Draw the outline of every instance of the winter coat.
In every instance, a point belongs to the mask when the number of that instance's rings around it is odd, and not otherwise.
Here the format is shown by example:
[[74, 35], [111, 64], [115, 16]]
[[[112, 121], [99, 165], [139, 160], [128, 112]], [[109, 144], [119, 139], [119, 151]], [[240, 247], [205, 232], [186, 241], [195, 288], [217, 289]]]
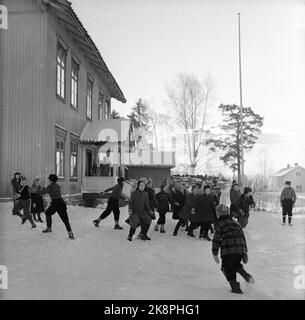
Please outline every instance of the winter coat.
[[149, 214], [151, 211], [151, 209], [149, 205], [149, 201], [147, 192], [138, 190], [135, 190], [131, 195], [130, 202], [131, 214], [135, 214], [140, 216], [142, 215]]
[[235, 204], [233, 205], [237, 204], [241, 195], [240, 190], [237, 191], [233, 188], [231, 188], [230, 191], [230, 200], [231, 204]]
[[283, 203], [284, 199], [287, 199], [292, 200], [293, 203], [295, 203], [296, 199], [296, 194], [293, 188], [291, 187], [287, 187], [289, 188], [284, 188], [281, 194], [280, 199], [281, 203]]
[[[176, 220], [180, 219], [179, 218], [178, 214], [179, 212], [183, 207], [185, 203], [185, 194], [179, 190], [175, 190], [173, 187], [171, 194], [171, 200], [172, 204], [173, 212], [172, 218]], [[178, 205], [174, 203], [177, 202], [178, 204]]]
[[157, 205], [157, 211], [160, 213], [165, 213], [169, 212], [169, 196], [167, 192], [163, 191], [162, 191], [156, 194], [156, 200], [158, 204]]
[[20, 178], [18, 181], [15, 176], [11, 181], [11, 184], [13, 188], [13, 194], [16, 194], [18, 189], [21, 185], [20, 184]]
[[58, 199], [62, 199], [61, 190], [60, 186], [57, 183], [53, 182], [46, 187], [48, 188], [42, 188], [42, 194], [44, 194], [48, 193], [51, 199], [51, 200]]
[[[238, 205], [239, 211], [239, 215], [247, 217], [249, 217], [250, 204], [251, 205], [255, 205], [255, 203], [252, 196], [247, 197], [245, 194], [242, 194], [239, 200]], [[242, 212], [240, 211], [241, 209], [242, 211]]]
[[145, 187], [144, 191], [147, 192], [149, 201], [149, 204], [152, 212], [153, 211], [154, 213], [155, 207], [157, 207], [157, 202], [155, 192], [152, 188], [148, 187]]
[[244, 234], [240, 225], [236, 222], [229, 216], [225, 215], [218, 218], [218, 222], [215, 228], [215, 233], [212, 242], [212, 251], [213, 255], [217, 256], [220, 248], [220, 253], [221, 257], [228, 255], [237, 254], [244, 254], [248, 252], [247, 247], [246, 240]]
[[213, 223], [215, 220], [215, 213], [216, 211], [214, 202], [213, 198], [209, 195], [205, 194], [202, 194], [197, 197], [195, 204], [195, 214], [190, 215], [190, 221], [193, 222], [209, 222]]
[[114, 199], [118, 201], [120, 198], [122, 191], [122, 189], [120, 185], [118, 184], [105, 190], [103, 191], [105, 192], [112, 191], [112, 192], [109, 198], [110, 198]]
[[180, 211], [179, 211], [178, 215], [181, 219], [186, 220], [190, 220], [191, 213], [191, 209], [195, 207], [198, 196], [199, 195], [193, 195], [195, 194], [191, 193], [186, 196], [186, 201], [184, 205]]
[[28, 185], [24, 185], [26, 186], [19, 186], [16, 192], [18, 195], [19, 193], [19, 195], [18, 199], [21, 200], [29, 200], [31, 197], [30, 193], [30, 189]]
[[215, 206], [219, 205], [220, 202], [221, 192], [220, 188], [216, 185], [213, 185], [211, 188], [211, 197], [212, 195], [214, 200]]
[[45, 208], [44, 207], [44, 203], [42, 195], [42, 188], [40, 185], [36, 186], [33, 184], [30, 191], [31, 191], [31, 212], [34, 213], [39, 213], [44, 212]]

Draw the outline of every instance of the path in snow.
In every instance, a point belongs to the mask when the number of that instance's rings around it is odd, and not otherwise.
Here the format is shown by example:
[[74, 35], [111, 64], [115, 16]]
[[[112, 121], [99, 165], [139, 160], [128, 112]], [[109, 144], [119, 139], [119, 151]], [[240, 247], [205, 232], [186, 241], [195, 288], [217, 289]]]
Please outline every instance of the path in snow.
[[[76, 241], [69, 241], [64, 226], [57, 215], [53, 216], [53, 234], [41, 234], [45, 224], [39, 224], [37, 229], [31, 230], [28, 222], [21, 227], [19, 218], [11, 215], [11, 203], [1, 203], [0, 208], [0, 263], [7, 266], [9, 275], [8, 288], [3, 295], [3, 299], [218, 299], [303, 299], [305, 290], [294, 290], [293, 281], [296, 276], [293, 272], [295, 265], [305, 265], [304, 257], [305, 239], [304, 235], [305, 225], [305, 217], [294, 216], [294, 227], [282, 226], [280, 214], [252, 212], [249, 224], [245, 232], [248, 243], [249, 261], [245, 268], [255, 277], [256, 285], [248, 285], [240, 278], [241, 285], [245, 292], [243, 296], [231, 294], [227, 283], [211, 255], [211, 243], [188, 237], [182, 229], [176, 238], [172, 236], [175, 221], [171, 220], [171, 214], [167, 213], [166, 235], [153, 231], [153, 224], [150, 230], [151, 241], [135, 240], [131, 242], [126, 240], [129, 227], [124, 221], [127, 216], [127, 207], [121, 209], [121, 220], [124, 231], [113, 230], [113, 220], [111, 216], [102, 223], [100, 228], [93, 227], [92, 220], [100, 214], [101, 210], [88, 208], [68, 206], [68, 211]], [[198, 236], [198, 229], [194, 232]]]

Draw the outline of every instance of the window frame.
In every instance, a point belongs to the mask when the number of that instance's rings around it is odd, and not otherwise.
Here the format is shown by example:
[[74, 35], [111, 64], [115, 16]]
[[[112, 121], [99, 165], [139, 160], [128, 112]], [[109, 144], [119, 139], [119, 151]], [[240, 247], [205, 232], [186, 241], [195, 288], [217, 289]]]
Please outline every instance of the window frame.
[[[56, 126], [55, 127], [55, 172], [59, 179], [60, 180], [65, 180], [66, 170], [65, 171], [65, 167], [66, 153], [65, 155], [66, 147], [66, 138], [67, 132], [64, 130]], [[58, 172], [57, 159], [57, 154], [58, 150], [62, 150], [62, 174], [61, 176]], [[63, 143], [63, 149], [61, 149], [57, 148], [57, 142], [62, 143]]]
[[[78, 181], [78, 173], [79, 155], [79, 138], [70, 133], [70, 145], [69, 170], [69, 180], [72, 181]], [[72, 152], [74, 152], [76, 153], [75, 158], [76, 158], [76, 162], [75, 167], [76, 167], [73, 171], [77, 170], [76, 171], [76, 176], [72, 175], [72, 156], [73, 156]], [[72, 150], [72, 145], [74, 144], [76, 148], [76, 152]]]
[[[88, 121], [92, 121], [93, 115], [93, 94], [94, 84], [94, 80], [90, 74], [88, 74], [87, 77], [86, 97], [86, 118]], [[90, 103], [90, 107], [89, 104], [89, 98], [88, 94], [90, 93], [90, 99], [91, 97]], [[88, 115], [88, 111], [90, 108], [90, 118]], [[89, 84], [91, 84], [91, 89], [89, 92]]]
[[[67, 75], [67, 61], [68, 47], [64, 44], [62, 40], [58, 39], [57, 38], [56, 49], [56, 97], [64, 103], [66, 103], [66, 97], [67, 85], [66, 81]], [[62, 67], [58, 60], [59, 58], [59, 50], [63, 51], [64, 57], [63, 61], [63, 65]], [[59, 78], [59, 68], [60, 70], [60, 81]], [[62, 70], [63, 72], [63, 79], [61, 78], [62, 76]], [[59, 87], [59, 81], [60, 83], [60, 90]], [[63, 84], [63, 89], [62, 87]]]
[[[71, 87], [70, 88], [70, 104], [71, 108], [78, 112], [79, 108], [79, 77], [80, 67], [80, 63], [73, 55], [71, 59], [71, 64], [70, 83]], [[75, 81], [76, 85], [76, 107], [75, 104], [74, 106], [72, 101], [74, 100], [73, 91], [73, 81]], [[73, 78], [73, 70], [77, 69], [77, 79]]]
[[[100, 120], [104, 120], [105, 118], [105, 97], [104, 93], [100, 90], [99, 89], [98, 104], [98, 119]], [[100, 97], [102, 97], [102, 102], [100, 105], [101, 99], [100, 101]]]

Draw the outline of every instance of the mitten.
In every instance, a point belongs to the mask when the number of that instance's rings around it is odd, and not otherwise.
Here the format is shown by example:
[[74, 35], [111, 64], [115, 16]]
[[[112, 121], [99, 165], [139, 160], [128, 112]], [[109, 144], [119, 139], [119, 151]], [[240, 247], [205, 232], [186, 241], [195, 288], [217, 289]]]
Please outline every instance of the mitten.
[[246, 265], [248, 261], [248, 256], [246, 252], [243, 256], [242, 260]]

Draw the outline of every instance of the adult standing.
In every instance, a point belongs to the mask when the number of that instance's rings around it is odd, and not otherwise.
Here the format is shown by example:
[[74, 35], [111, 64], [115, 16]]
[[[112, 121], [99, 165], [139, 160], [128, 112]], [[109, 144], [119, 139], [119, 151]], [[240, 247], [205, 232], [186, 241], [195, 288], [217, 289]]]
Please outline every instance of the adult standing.
[[211, 223], [214, 223], [215, 221], [216, 210], [214, 202], [210, 194], [211, 189], [210, 185], [204, 185], [204, 193], [198, 196], [194, 209], [195, 209], [194, 213], [190, 217], [191, 224], [189, 228], [189, 235], [193, 236], [193, 231], [196, 227], [200, 226], [200, 234], [199, 238], [206, 240], [211, 241], [208, 235], [208, 231]]
[[124, 229], [119, 225], [120, 210], [119, 209], [119, 201], [120, 197], [121, 197], [125, 179], [121, 177], [117, 179], [117, 184], [114, 186], [105, 190], [105, 191], [101, 193], [102, 196], [105, 192], [112, 191], [112, 192], [109, 198], [107, 206], [103, 213], [95, 220], [93, 222], [94, 226], [99, 227], [99, 223], [107, 217], [112, 213], [113, 211], [115, 224], [114, 229], [120, 230]]
[[151, 240], [147, 235], [150, 225], [152, 220], [150, 215], [153, 214], [149, 205], [148, 193], [144, 191], [145, 187], [145, 181], [139, 180], [137, 189], [131, 194], [130, 203], [131, 214], [130, 215], [130, 227], [129, 234], [127, 240], [132, 241], [132, 237], [135, 232], [137, 227], [141, 224], [141, 234], [139, 235], [141, 240]]
[[292, 213], [293, 207], [297, 198], [294, 190], [291, 186], [291, 182], [290, 181], [286, 181], [285, 183], [285, 187], [282, 192], [280, 198], [280, 200], [282, 208], [282, 225], [285, 225], [286, 221], [286, 215], [288, 215], [288, 220], [289, 226], [292, 226]]

